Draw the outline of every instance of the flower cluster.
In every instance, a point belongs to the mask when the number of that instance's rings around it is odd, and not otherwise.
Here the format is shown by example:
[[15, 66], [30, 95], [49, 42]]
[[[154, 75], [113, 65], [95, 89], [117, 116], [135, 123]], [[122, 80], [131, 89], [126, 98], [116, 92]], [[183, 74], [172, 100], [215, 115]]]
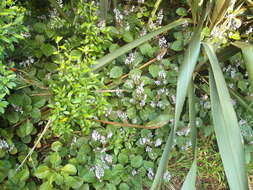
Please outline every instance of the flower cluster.
[[123, 122], [127, 122], [128, 117], [127, 113], [126, 113], [122, 111], [118, 110], [117, 113], [118, 118], [120, 118]]
[[166, 171], [163, 176], [163, 180], [166, 182], [169, 182], [170, 181], [172, 176], [170, 172], [168, 171]]
[[15, 147], [15, 145], [13, 144], [11, 145], [7, 143], [8, 142], [3, 139], [0, 139], [0, 150], [3, 149], [9, 151], [7, 152], [11, 152]]
[[130, 53], [125, 60], [125, 64], [128, 65], [133, 63], [136, 57], [136, 52], [132, 52], [134, 53]]
[[152, 168], [149, 168], [148, 170], [148, 174], [147, 175], [150, 180], [153, 180], [154, 176], [154, 172]]
[[117, 23], [122, 23], [123, 17], [123, 15], [121, 13], [119, 9], [115, 8], [113, 11], [115, 15], [115, 20], [116, 18]]
[[190, 127], [188, 127], [181, 129], [181, 130], [176, 132], [177, 135], [180, 136], [188, 136], [190, 132]]
[[28, 67], [32, 64], [34, 63], [34, 58], [31, 56], [30, 55], [27, 59], [27, 60], [20, 62], [19, 65], [23, 67]]
[[22, 107], [20, 106], [14, 105], [16, 104], [11, 104], [11, 105], [15, 111], [16, 112], [18, 112], [22, 114], [24, 112]]
[[163, 36], [159, 38], [159, 44], [160, 48], [167, 48], [168, 46], [167, 41], [164, 36]]
[[104, 175], [104, 169], [103, 168], [98, 166], [97, 164], [95, 167], [95, 174], [97, 178], [97, 179], [101, 180], [101, 179]]
[[161, 25], [162, 23], [163, 17], [164, 17], [163, 13], [163, 9], [159, 9], [161, 10], [158, 12], [156, 23], [157, 25]]

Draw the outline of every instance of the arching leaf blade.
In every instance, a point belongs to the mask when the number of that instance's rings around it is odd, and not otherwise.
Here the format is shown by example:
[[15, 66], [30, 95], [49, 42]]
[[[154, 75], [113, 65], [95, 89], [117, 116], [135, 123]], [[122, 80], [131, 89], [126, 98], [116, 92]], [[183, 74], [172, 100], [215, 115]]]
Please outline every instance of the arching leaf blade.
[[174, 142], [175, 134], [177, 127], [179, 123], [180, 116], [182, 111], [186, 96], [189, 85], [192, 78], [193, 72], [197, 62], [200, 51], [200, 39], [201, 27], [199, 27], [195, 32], [193, 36], [185, 53], [185, 54], [182, 65], [181, 64], [177, 85], [176, 101], [175, 120], [174, 125], [171, 130], [167, 140], [166, 143], [158, 168], [152, 185], [151, 190], [156, 190], [158, 187], [161, 181], [161, 179], [168, 162], [169, 154], [173, 146]]
[[244, 153], [241, 133], [238, 124], [237, 118], [235, 112], [233, 108], [232, 103], [226, 83], [213, 48], [209, 43], [204, 43], [205, 50], [208, 56], [211, 66], [212, 70], [209, 76], [210, 81], [211, 101], [212, 112], [215, 132], [223, 164], [230, 188], [232, 190], [248, 190], [248, 185], [246, 173]]
[[252, 92], [253, 90], [253, 45], [245, 42], [236, 42], [235, 45], [241, 48], [243, 56], [247, 71], [248, 72], [251, 84]]
[[98, 64], [94, 64], [93, 66], [93, 70], [95, 71], [101, 68], [111, 61], [124, 54], [136, 47], [142, 44], [156, 36], [171, 29], [183, 24], [190, 21], [188, 20], [190, 19], [185, 19], [181, 18], [165, 26], [161, 27], [161, 28], [146, 35], [125, 45], [111, 53], [106, 55], [103, 57], [97, 60]]
[[189, 117], [191, 129], [192, 143], [193, 152], [194, 156], [194, 159], [190, 169], [188, 173], [181, 189], [182, 190], [195, 190], [196, 179], [197, 175], [197, 135], [196, 120], [196, 116], [194, 96], [194, 92], [193, 81], [191, 81], [189, 87], [188, 93], [189, 111]]

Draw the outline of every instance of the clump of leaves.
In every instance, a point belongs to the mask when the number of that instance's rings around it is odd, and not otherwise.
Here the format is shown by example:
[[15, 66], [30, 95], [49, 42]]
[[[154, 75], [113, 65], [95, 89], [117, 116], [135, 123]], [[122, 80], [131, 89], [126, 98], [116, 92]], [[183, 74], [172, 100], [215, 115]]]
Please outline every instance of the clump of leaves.
[[7, 107], [8, 103], [5, 98], [5, 96], [10, 94], [10, 90], [16, 86], [15, 81], [16, 76], [14, 72], [9, 70], [9, 67], [13, 67], [13, 64], [7, 63], [7, 57], [13, 50], [14, 52], [14, 47], [15, 43], [25, 38], [22, 35], [23, 32], [27, 31], [27, 28], [23, 24], [24, 10], [22, 7], [16, 6], [13, 1], [8, 1], [4, 0], [0, 2], [0, 115], [4, 113], [6, 107]]
[[[103, 82], [99, 80], [98, 75], [92, 72], [90, 68], [92, 64], [94, 64], [96, 58], [103, 54], [104, 48], [105, 50], [110, 39], [108, 27], [97, 27], [98, 19], [96, 15], [96, 7], [93, 2], [89, 3], [79, 1], [77, 5], [78, 9], [76, 13], [78, 15], [75, 21], [76, 34], [66, 40], [62, 37], [56, 37], [56, 42], [58, 45], [58, 51], [52, 52], [49, 54], [55, 54], [56, 57], [55, 62], [59, 67], [57, 70], [58, 75], [54, 75], [51, 85], [51, 87], [53, 94], [53, 102], [52, 108], [53, 128], [57, 133], [62, 134], [75, 130], [79, 130], [80, 129], [87, 133], [93, 121], [91, 120], [105, 113], [105, 105], [108, 104], [104, 97], [106, 94], [99, 93], [98, 90], [104, 88]], [[80, 17], [84, 18], [81, 21]]]

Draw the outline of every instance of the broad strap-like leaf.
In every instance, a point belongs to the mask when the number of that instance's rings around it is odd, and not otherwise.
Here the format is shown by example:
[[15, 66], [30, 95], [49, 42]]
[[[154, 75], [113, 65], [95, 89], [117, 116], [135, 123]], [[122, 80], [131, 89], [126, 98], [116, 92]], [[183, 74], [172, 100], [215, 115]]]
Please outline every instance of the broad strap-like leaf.
[[141, 37], [138, 39], [125, 45], [111, 53], [97, 60], [98, 64], [94, 64], [93, 67], [93, 71], [95, 71], [101, 68], [111, 61], [124, 54], [140, 45], [156, 36], [160, 35], [160, 34], [165, 32], [169, 30], [185, 23], [189, 22], [189, 19], [179, 19], [165, 26], [161, 27], [161, 28], [146, 35]]
[[250, 79], [251, 81], [251, 87], [253, 92], [253, 45], [248, 43], [242, 42], [237, 42], [233, 44], [237, 45], [236, 46], [241, 48], [245, 64], [246, 64], [246, 68]]
[[106, 21], [108, 11], [109, 7], [109, 0], [100, 0], [100, 20], [102, 21]]
[[222, 160], [229, 186], [231, 190], [248, 190], [248, 186], [245, 166], [245, 162], [241, 132], [238, 123], [236, 115], [232, 105], [232, 103], [226, 83], [213, 48], [209, 43], [204, 43], [205, 50], [208, 56], [212, 69], [209, 76], [210, 83], [211, 105], [215, 132], [217, 139], [218, 145]]
[[181, 190], [195, 190], [196, 179], [197, 173], [197, 159], [195, 158], [191, 166], [190, 170], [187, 175], [182, 187]]
[[197, 175], [197, 137], [196, 118], [195, 106], [194, 95], [194, 91], [193, 82], [192, 80], [189, 86], [188, 93], [189, 111], [189, 115], [191, 131], [192, 141], [192, 146], [194, 157], [194, 159], [191, 167], [189, 172], [188, 173], [181, 189], [182, 190], [195, 190], [196, 179]]
[[175, 134], [177, 127], [179, 123], [180, 116], [182, 111], [186, 96], [189, 85], [192, 78], [193, 72], [197, 62], [200, 50], [200, 39], [201, 27], [199, 27], [195, 32], [185, 53], [185, 54], [182, 65], [181, 66], [177, 84], [176, 102], [175, 119], [174, 125], [171, 129], [169, 136], [166, 142], [165, 148], [163, 153], [156, 173], [155, 178], [152, 185], [151, 190], [156, 190], [158, 187], [161, 181], [162, 176], [167, 166], [169, 155], [174, 143]]

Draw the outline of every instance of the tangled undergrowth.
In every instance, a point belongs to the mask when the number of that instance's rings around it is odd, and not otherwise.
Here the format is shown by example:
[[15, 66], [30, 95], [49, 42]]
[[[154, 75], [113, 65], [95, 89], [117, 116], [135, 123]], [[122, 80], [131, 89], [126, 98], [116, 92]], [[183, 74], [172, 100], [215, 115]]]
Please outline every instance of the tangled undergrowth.
[[[34, 189], [127, 190], [143, 190], [151, 188], [170, 132], [175, 124], [177, 128], [168, 162], [164, 168], [160, 181], [163, 189], [181, 189], [193, 160], [197, 160], [198, 171], [196, 182], [196, 189], [215, 189], [224, 190], [229, 189], [229, 180], [226, 178], [218, 147], [219, 143], [214, 134], [216, 129], [212, 120], [212, 95], [209, 91], [211, 78], [206, 54], [200, 54], [197, 58], [198, 63], [193, 74], [194, 86], [194, 103], [182, 105], [182, 113], [178, 122], [174, 117], [178, 99], [176, 95], [181, 66], [185, 58], [185, 50], [192, 45], [192, 39], [196, 34], [195, 27], [200, 19], [201, 7], [192, 7], [197, 1], [170, 1], [169, 5], [164, 1], [157, 0], [135, 1], [96, 1], [76, 0], [22, 1], [2, 0], [0, 4], [0, 183], [0, 189], [8, 190], [21, 189]], [[232, 100], [244, 142], [244, 149], [249, 181], [251, 184], [253, 167], [252, 157], [253, 147], [252, 112], [252, 93], [250, 69], [243, 62], [243, 55], [238, 47], [243, 47], [238, 41], [252, 42], [252, 1], [239, 1], [217, 22], [217, 26], [205, 24], [201, 29], [199, 36], [203, 42], [211, 41], [216, 47], [219, 60]], [[195, 120], [193, 127], [191, 111], [194, 106]], [[196, 147], [194, 136], [199, 139]], [[123, 46], [127, 48], [120, 53]], [[197, 132], [192, 131], [195, 125]], [[212, 1], [206, 1], [207, 6]]]

